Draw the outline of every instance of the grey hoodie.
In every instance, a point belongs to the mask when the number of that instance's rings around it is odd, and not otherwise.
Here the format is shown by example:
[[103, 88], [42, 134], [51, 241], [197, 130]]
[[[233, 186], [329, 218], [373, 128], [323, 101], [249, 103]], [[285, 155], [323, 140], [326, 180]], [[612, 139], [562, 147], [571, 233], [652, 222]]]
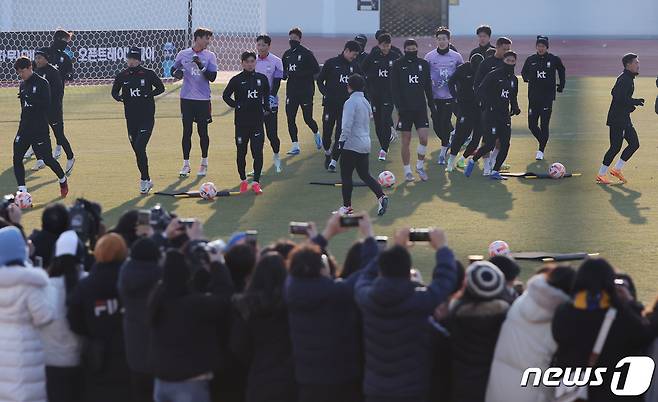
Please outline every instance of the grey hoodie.
[[358, 92], [354, 91], [350, 96], [348, 100], [344, 103], [342, 119], [342, 131], [339, 142], [345, 142], [342, 149], [352, 151], [363, 154], [369, 153], [371, 148], [370, 133], [370, 127], [371, 105], [366, 99], [363, 92]]

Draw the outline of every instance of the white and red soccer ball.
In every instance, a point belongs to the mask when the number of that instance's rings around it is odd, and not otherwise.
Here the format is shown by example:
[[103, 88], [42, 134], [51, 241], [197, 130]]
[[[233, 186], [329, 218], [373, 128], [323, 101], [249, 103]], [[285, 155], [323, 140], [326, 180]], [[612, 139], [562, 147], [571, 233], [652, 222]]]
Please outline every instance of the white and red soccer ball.
[[32, 196], [27, 192], [17, 192], [14, 199], [14, 203], [21, 209], [25, 209], [30, 208], [33, 206]]
[[564, 165], [558, 162], [554, 162], [549, 168], [548, 172], [549, 176], [553, 179], [560, 179], [564, 177], [566, 173], [566, 169]]
[[509, 257], [511, 255], [511, 251], [509, 246], [507, 242], [500, 240], [496, 240], [490, 244], [488, 248], [489, 256], [491, 257], [499, 255], [505, 256]]
[[388, 188], [389, 188], [395, 185], [396, 179], [393, 173], [389, 171], [384, 171], [379, 174], [378, 179], [379, 184], [383, 187]]
[[209, 200], [213, 200], [217, 195], [217, 190], [215, 185], [211, 182], [206, 182], [201, 185], [201, 186], [199, 190], [200, 195], [202, 199]]

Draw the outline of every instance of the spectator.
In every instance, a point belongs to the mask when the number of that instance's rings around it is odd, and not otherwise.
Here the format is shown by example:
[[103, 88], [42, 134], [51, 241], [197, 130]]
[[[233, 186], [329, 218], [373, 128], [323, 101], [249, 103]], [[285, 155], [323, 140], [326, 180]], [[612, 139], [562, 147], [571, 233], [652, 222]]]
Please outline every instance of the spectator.
[[450, 333], [453, 387], [452, 392], [452, 401], [483, 402], [485, 397], [490, 370], [499, 333], [510, 304], [504, 300], [505, 284], [505, 278], [502, 272], [494, 265], [487, 261], [479, 261], [471, 264], [466, 270], [466, 285], [463, 295], [451, 303], [447, 327]]
[[516, 290], [517, 280], [520, 273], [520, 268], [514, 259], [501, 255], [497, 255], [490, 258], [489, 261], [500, 269], [500, 271], [504, 274], [505, 280], [505, 292], [503, 292], [503, 299], [507, 300], [511, 305], [520, 294], [520, 292]]
[[362, 253], [363, 240], [359, 240], [352, 244], [350, 248], [347, 252], [343, 265], [339, 275], [340, 278], [345, 279], [349, 277], [353, 273], [361, 269], [362, 267], [361, 255]]
[[519, 382], [525, 370], [532, 367], [541, 368], [542, 372], [549, 367], [557, 345], [551, 334], [551, 322], [557, 307], [570, 300], [569, 296], [576, 272], [569, 266], [558, 266], [546, 274], [539, 274], [529, 279], [527, 290], [512, 305], [503, 324], [496, 348], [487, 390], [486, 402], [526, 402], [549, 401], [553, 396], [556, 389], [543, 387], [520, 387]]
[[115, 227], [108, 232], [119, 234], [124, 240], [128, 248], [131, 248], [133, 243], [138, 239], [137, 230], [137, 224], [139, 211], [135, 209], [132, 209], [125, 212], [120, 216], [118, 221]]
[[363, 245], [362, 263], [369, 265], [356, 284], [356, 299], [363, 316], [366, 363], [364, 387], [367, 402], [383, 401], [398, 402], [425, 401], [430, 389], [431, 357], [431, 334], [428, 320], [435, 308], [453, 292], [457, 283], [456, 262], [452, 251], [448, 248], [444, 231], [435, 229], [430, 231], [430, 244], [436, 252], [436, 266], [434, 270], [432, 283], [426, 288], [410, 280], [411, 258], [406, 248], [409, 241], [409, 229], [401, 229], [395, 236], [395, 246], [381, 253], [377, 262], [377, 245], [372, 235], [372, 230], [367, 219], [363, 219], [361, 225], [367, 237]]
[[[571, 294], [573, 301], [562, 305], [557, 309], [552, 324], [552, 334], [558, 346], [554, 361], [558, 367], [608, 367], [607, 372], [603, 376], [604, 384], [610, 384], [615, 366], [623, 357], [641, 355], [646, 355], [648, 346], [656, 335], [655, 321], [653, 326], [632, 308], [633, 299], [627, 288], [622, 285], [616, 286], [614, 269], [604, 258], [587, 259], [577, 271], [574, 285]], [[613, 307], [618, 310], [596, 364], [592, 365], [590, 359], [594, 344], [607, 311]], [[588, 402], [598, 402], [616, 400], [609, 387], [588, 387]], [[642, 401], [642, 396], [624, 398], [630, 401]]]
[[46, 402], [45, 366], [44, 354], [38, 328], [50, 322], [54, 316], [54, 309], [48, 301], [47, 291], [48, 285], [48, 277], [44, 270], [30, 267], [27, 261], [27, 246], [19, 228], [11, 226], [0, 229], [0, 333], [2, 337], [0, 345], [0, 400], [11, 402], [33, 401], [38, 402]]
[[238, 244], [229, 247], [229, 248], [225, 255], [225, 263], [228, 268], [235, 287], [235, 291], [238, 293], [242, 292], [245, 288], [247, 279], [253, 270], [256, 263], [256, 251], [252, 245], [243, 242]]
[[340, 215], [335, 214], [329, 220], [323, 234], [314, 238], [315, 244], [307, 244], [296, 247], [290, 256], [289, 263], [290, 275], [287, 280], [285, 294], [288, 307], [295, 368], [295, 375], [299, 388], [299, 402], [348, 402], [362, 400], [361, 389], [361, 342], [357, 309], [354, 299], [354, 286], [359, 276], [358, 271], [345, 280], [336, 279], [332, 276], [327, 256], [322, 251], [334, 236], [345, 231], [340, 225]]
[[118, 282], [118, 291], [124, 307], [123, 326], [123, 332], [125, 339], [127, 361], [131, 371], [131, 383], [134, 402], [152, 401], [153, 389], [153, 370], [149, 363], [148, 351], [150, 347], [147, 308], [148, 297], [154, 286], [162, 278], [162, 270], [158, 263], [161, 257], [159, 249], [154, 241], [148, 238], [141, 238], [134, 243], [131, 249], [130, 258], [124, 262], [120, 270]]
[[[656, 375], [656, 371], [655, 369], [651, 385], [649, 389], [645, 395], [645, 401], [650, 402], [658, 400], [658, 375]], [[649, 349], [649, 355], [655, 361], [653, 362], [658, 362], [658, 337], [652, 343]], [[658, 322], [658, 299], [656, 299], [653, 306], [653, 310], [648, 312], [648, 316], [653, 323]], [[657, 84], [658, 86], [658, 79]]]
[[122, 329], [123, 307], [118, 295], [117, 284], [120, 268], [129, 253], [126, 244], [122, 237], [115, 233], [109, 233], [99, 238], [94, 250], [95, 262], [88, 276], [80, 280], [69, 302], [68, 319], [73, 332], [85, 338], [85, 347], [83, 351], [84, 387], [84, 400], [90, 402], [116, 402], [130, 399], [130, 378], [126, 359], [123, 333]]
[[55, 244], [59, 237], [64, 231], [68, 230], [70, 225], [69, 218], [69, 214], [67, 208], [61, 203], [47, 205], [42, 214], [41, 223], [41, 230], [35, 230], [29, 237], [32, 242], [34, 248], [33, 257], [42, 257], [43, 267], [49, 267], [55, 251]]
[[[185, 257], [180, 251], [171, 250], [166, 253], [162, 279], [153, 290], [148, 305], [151, 345], [151, 358], [155, 379], [154, 398], [156, 402], [180, 402], [184, 401], [205, 402], [210, 401], [209, 384], [214, 372], [221, 366], [218, 330], [219, 323], [227, 319], [233, 287], [228, 271], [224, 265], [217, 261], [201, 268], [188, 266]], [[196, 292], [190, 288], [191, 268], [200, 269], [208, 269], [210, 280], [207, 293]], [[200, 232], [200, 226], [197, 222], [187, 233]], [[188, 236], [195, 241], [196, 236]]]
[[66, 315], [67, 302], [81, 278], [86, 275], [82, 269], [82, 263], [79, 253], [80, 241], [76, 233], [71, 229], [61, 234], [55, 245], [54, 257], [48, 270], [50, 286], [48, 294], [50, 303], [55, 307], [54, 319], [41, 330], [41, 337], [45, 354], [48, 402], [81, 402], [82, 394], [81, 380], [83, 376], [80, 357], [82, 344], [80, 337], [71, 331]]
[[268, 246], [261, 251], [261, 255], [264, 255], [269, 252], [275, 252], [281, 255], [284, 260], [288, 260], [287, 259], [291, 251], [295, 248], [297, 244], [291, 240], [285, 239], [281, 239], [276, 242]]
[[245, 292], [234, 297], [233, 304], [238, 313], [232, 325], [231, 342], [231, 349], [235, 356], [240, 357], [245, 366], [249, 368], [246, 397], [246, 402], [292, 402], [297, 400], [292, 357], [292, 349], [288, 321], [288, 314], [283, 298], [283, 288], [287, 273], [284, 259], [277, 252], [269, 252], [260, 259], [255, 269]]

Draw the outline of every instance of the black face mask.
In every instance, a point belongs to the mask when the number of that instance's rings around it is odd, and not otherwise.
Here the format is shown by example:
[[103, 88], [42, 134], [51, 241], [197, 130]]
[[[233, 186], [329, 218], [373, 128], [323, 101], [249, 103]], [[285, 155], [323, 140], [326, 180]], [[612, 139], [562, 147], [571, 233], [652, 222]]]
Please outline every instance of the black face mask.
[[406, 59], [409, 60], [415, 60], [417, 57], [418, 52], [416, 51], [405, 51], [404, 54]]
[[300, 41], [294, 40], [289, 40], [289, 44], [291, 49], [295, 49], [296, 48], [300, 45]]
[[514, 74], [515, 70], [515, 65], [511, 65], [505, 64], [504, 69], [508, 74]]
[[67, 47], [68, 43], [67, 41], [61, 40], [54, 40], [52, 45], [53, 45], [54, 48], [59, 50], [62, 51]]

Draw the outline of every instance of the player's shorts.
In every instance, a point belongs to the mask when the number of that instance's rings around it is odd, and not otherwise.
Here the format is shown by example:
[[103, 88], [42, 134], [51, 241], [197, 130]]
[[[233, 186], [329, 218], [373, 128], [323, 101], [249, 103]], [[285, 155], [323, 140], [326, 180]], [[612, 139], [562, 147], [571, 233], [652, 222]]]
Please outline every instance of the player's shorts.
[[212, 123], [212, 108], [210, 100], [199, 100], [181, 99], [180, 101], [182, 120], [191, 120], [196, 123], [203, 122]]
[[62, 122], [63, 120], [63, 109], [61, 104], [57, 105], [55, 105], [51, 107], [48, 113], [48, 117], [49, 123], [50, 125], [54, 125]]
[[314, 95], [311, 91], [307, 93], [299, 94], [291, 93], [286, 96], [286, 105], [294, 106], [307, 105], [313, 105]]
[[409, 111], [399, 111], [399, 117], [396, 129], [400, 131], [406, 132], [411, 131], [415, 125], [416, 130], [423, 128], [429, 128], [429, 121], [426, 108], [421, 110]]

